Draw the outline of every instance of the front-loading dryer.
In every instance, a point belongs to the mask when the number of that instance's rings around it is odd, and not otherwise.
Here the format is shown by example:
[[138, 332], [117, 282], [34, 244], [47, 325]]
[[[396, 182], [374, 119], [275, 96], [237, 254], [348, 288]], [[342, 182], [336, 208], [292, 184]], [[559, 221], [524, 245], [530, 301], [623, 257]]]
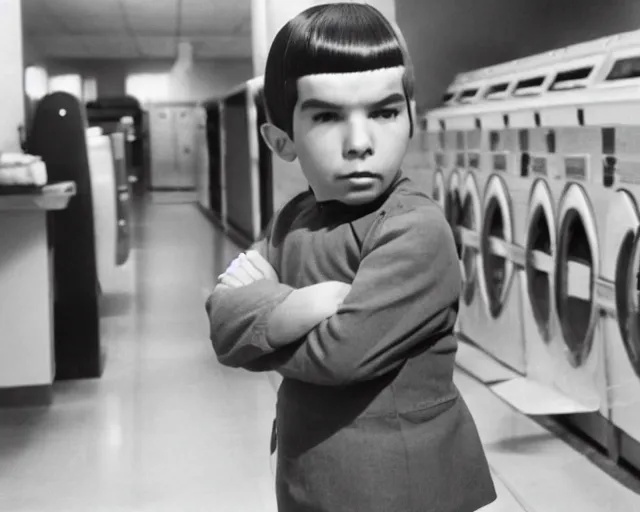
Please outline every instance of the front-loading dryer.
[[556, 208], [547, 181], [538, 177], [533, 183], [528, 204], [528, 211], [524, 245], [525, 261], [522, 286], [523, 328], [527, 366], [526, 370], [527, 376], [547, 384], [553, 384], [553, 378], [546, 363], [548, 356], [548, 346], [551, 341], [552, 334], [559, 329], [555, 309], [554, 277], [557, 248]]
[[523, 230], [526, 213], [526, 204], [514, 203], [507, 185], [507, 181], [502, 173], [511, 172], [508, 168], [499, 173], [493, 172], [486, 184], [482, 206], [482, 218], [479, 243], [480, 247], [477, 257], [477, 277], [480, 309], [472, 338], [475, 343], [489, 353], [499, 361], [524, 375], [525, 367], [524, 341], [522, 330], [521, 287], [521, 277], [513, 257], [512, 249], [515, 244], [515, 229]]
[[480, 232], [482, 228], [482, 201], [475, 174], [468, 172], [464, 178], [460, 199], [461, 209], [454, 230], [459, 233], [461, 262], [463, 278], [463, 284], [459, 307], [457, 329], [462, 341], [478, 344], [476, 338], [478, 332], [483, 326], [485, 322], [485, 307], [480, 289], [480, 273], [481, 269], [480, 256]]
[[610, 303], [603, 317], [606, 352], [606, 369], [609, 398], [610, 420], [620, 432], [620, 454], [640, 470], [640, 310], [638, 304], [640, 284], [640, 240], [638, 229], [640, 225], [640, 151], [636, 150], [640, 127], [618, 127], [616, 131], [616, 148], [606, 158], [610, 168], [615, 196], [609, 212], [604, 243], [604, 256], [602, 266], [602, 280], [599, 284], [603, 304]]
[[554, 268], [554, 303], [558, 326], [552, 333], [548, 353], [550, 357], [548, 369], [551, 373], [555, 385], [566, 394], [589, 406], [597, 406], [596, 413], [567, 416], [567, 420], [605, 448], [609, 447], [610, 438], [607, 422], [609, 405], [605, 369], [604, 335], [597, 289], [597, 284], [600, 272], [602, 250], [598, 227], [602, 228], [608, 213], [603, 210], [597, 211], [593, 205], [598, 203], [598, 199], [588, 196], [586, 188], [577, 183], [567, 183], [559, 202], [557, 213], [557, 250]]
[[[597, 126], [577, 126], [577, 116], [568, 111], [566, 119], [554, 118], [558, 126], [537, 127], [530, 131], [530, 173], [536, 180], [536, 205], [530, 205], [527, 227], [523, 313], [528, 377], [549, 386], [577, 403], [580, 414], [563, 416], [566, 421], [605, 448], [610, 448], [610, 430], [608, 426], [608, 396], [604, 368], [604, 341], [597, 287], [604, 250], [607, 216], [613, 193], [607, 188], [603, 164], [604, 146], [602, 128]], [[555, 225], [551, 226], [552, 211]]]
[[523, 248], [529, 191], [531, 184], [527, 176], [522, 174], [520, 146], [523, 138], [521, 131], [509, 127], [506, 120], [506, 126], [483, 133], [484, 139], [479, 146], [483, 151], [484, 160], [479, 172], [485, 180], [483, 196], [482, 225], [480, 232], [479, 271], [479, 288], [484, 306], [484, 315], [474, 337], [475, 342], [501, 362], [521, 374], [525, 373], [525, 347], [522, 326], [522, 286]]

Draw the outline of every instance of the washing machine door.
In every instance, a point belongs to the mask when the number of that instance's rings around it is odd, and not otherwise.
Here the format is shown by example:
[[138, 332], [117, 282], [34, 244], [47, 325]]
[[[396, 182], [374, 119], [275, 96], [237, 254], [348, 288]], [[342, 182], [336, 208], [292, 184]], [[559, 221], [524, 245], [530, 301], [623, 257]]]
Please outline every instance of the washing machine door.
[[472, 173], [468, 173], [465, 178], [462, 194], [462, 206], [457, 228], [460, 233], [462, 267], [463, 271], [463, 282], [462, 299], [468, 307], [474, 300], [478, 284], [478, 256], [480, 248], [480, 234], [482, 210], [480, 195], [475, 177]]
[[595, 298], [596, 277], [599, 273], [599, 253], [594, 212], [583, 188], [575, 182], [567, 186], [560, 200], [558, 211], [558, 232], [554, 287], [556, 311], [566, 348], [569, 362], [575, 367], [581, 366], [588, 357], [592, 348], [595, 328], [599, 312]]
[[458, 224], [459, 219], [462, 206], [461, 199], [461, 181], [459, 171], [452, 171], [450, 175], [447, 189], [447, 193], [444, 201], [446, 218], [453, 227]]
[[537, 327], [542, 339], [548, 343], [551, 339], [552, 314], [555, 312], [553, 287], [554, 261], [557, 251], [555, 218], [552, 198], [548, 185], [544, 179], [538, 179], [534, 183], [531, 191], [525, 237], [525, 274], [528, 297]]
[[640, 227], [635, 232], [627, 231], [617, 256], [615, 282], [617, 319], [621, 337], [631, 365], [636, 375], [640, 378]]
[[602, 265], [602, 276], [605, 281], [606, 291], [600, 299], [602, 308], [613, 313], [619, 332], [620, 338], [635, 372], [640, 377], [640, 347], [638, 341], [637, 297], [638, 281], [637, 268], [634, 269], [634, 257], [637, 257], [637, 235], [640, 224], [640, 217], [637, 204], [632, 194], [625, 190], [619, 190], [611, 204], [607, 220], [605, 253]]
[[457, 251], [459, 257], [461, 257], [462, 246], [460, 228], [459, 230], [462, 205], [461, 195], [462, 197], [460, 178], [459, 172], [454, 170], [450, 175], [447, 189], [447, 193], [444, 202], [444, 208], [445, 216], [452, 230]]
[[514, 237], [512, 211], [510, 198], [506, 184], [500, 176], [493, 174], [486, 185], [483, 209], [483, 217], [482, 230], [480, 236], [480, 262], [481, 270], [479, 276], [480, 287], [490, 314], [494, 318], [498, 318], [503, 310], [505, 303], [508, 299], [515, 273], [514, 264], [509, 256]]
[[633, 353], [632, 361], [636, 375], [640, 376], [640, 228], [636, 234], [632, 256], [628, 272], [626, 281], [629, 285], [627, 293], [629, 325], [627, 349], [631, 358]]
[[446, 207], [447, 191], [445, 187], [445, 181], [443, 171], [439, 169], [433, 174], [432, 195], [433, 200], [439, 204], [443, 211], [446, 211]]

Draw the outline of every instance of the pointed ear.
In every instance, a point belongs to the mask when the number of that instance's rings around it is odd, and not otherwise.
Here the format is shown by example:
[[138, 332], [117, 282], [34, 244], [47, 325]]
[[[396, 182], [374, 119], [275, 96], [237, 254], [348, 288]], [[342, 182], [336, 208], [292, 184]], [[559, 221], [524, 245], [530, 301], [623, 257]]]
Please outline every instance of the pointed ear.
[[410, 120], [411, 124], [410, 131], [410, 139], [415, 135], [417, 128], [418, 130], [419, 122], [417, 116], [417, 104], [415, 99], [409, 100]]
[[285, 131], [268, 122], [260, 126], [261, 135], [269, 148], [282, 159], [288, 162], [293, 162], [297, 156], [293, 142]]

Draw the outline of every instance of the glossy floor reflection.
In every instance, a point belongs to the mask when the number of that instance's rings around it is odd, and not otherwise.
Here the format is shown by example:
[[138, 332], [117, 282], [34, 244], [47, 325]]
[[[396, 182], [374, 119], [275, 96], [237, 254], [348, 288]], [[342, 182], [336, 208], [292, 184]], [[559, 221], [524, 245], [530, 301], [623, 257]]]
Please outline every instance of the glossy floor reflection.
[[[56, 383], [54, 404], [47, 408], [0, 410], [0, 511], [5, 512], [165, 512], [276, 512], [268, 448], [275, 398], [272, 376], [233, 370], [218, 365], [208, 341], [208, 330], [203, 303], [208, 289], [238, 250], [202, 214], [194, 204], [157, 195], [137, 208], [135, 225], [135, 246], [130, 260], [106, 292], [102, 320], [103, 340], [108, 356], [103, 377], [96, 380]], [[585, 458], [527, 418], [516, 413], [475, 380], [459, 372], [455, 378], [478, 424], [496, 480], [499, 499], [482, 512], [565, 512], [569, 510], [621, 512], [640, 511], [638, 497], [612, 480]]]
[[108, 356], [102, 379], [56, 383], [54, 404], [46, 409], [0, 410], [0, 512], [172, 511], [275, 511], [268, 451], [275, 397], [266, 377], [224, 368], [218, 364], [210, 345], [203, 299], [207, 290], [237, 251], [192, 204], [148, 201], [136, 213], [134, 250], [128, 263], [105, 293], [101, 336]]

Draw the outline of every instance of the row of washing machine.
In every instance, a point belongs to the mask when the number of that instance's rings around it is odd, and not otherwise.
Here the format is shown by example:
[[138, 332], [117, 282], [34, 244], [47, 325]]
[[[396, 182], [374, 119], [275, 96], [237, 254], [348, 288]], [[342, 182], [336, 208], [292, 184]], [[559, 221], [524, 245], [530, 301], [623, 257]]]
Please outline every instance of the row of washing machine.
[[[459, 336], [477, 351], [459, 351], [459, 360], [483, 378], [497, 394], [525, 413], [562, 415], [617, 458], [620, 454], [640, 469], [640, 122], [640, 30], [595, 40], [458, 75], [447, 90], [441, 106], [425, 114], [422, 144], [434, 198], [440, 202], [456, 236], [464, 277], [458, 324]], [[487, 354], [501, 367], [477, 363]]]
[[[608, 127], [513, 128], [504, 126], [500, 129], [436, 130], [426, 133], [426, 146], [433, 187], [433, 196], [442, 206], [460, 244], [464, 283], [461, 297], [458, 328], [462, 339], [466, 339], [514, 371], [514, 376], [497, 385], [493, 381], [495, 391], [529, 414], [579, 413], [575, 424], [607, 449], [613, 451], [609, 421], [629, 438], [640, 442], [640, 337], [638, 300], [640, 261], [638, 230], [640, 218], [640, 132], [640, 126]], [[543, 393], [552, 389], [556, 396]]]

